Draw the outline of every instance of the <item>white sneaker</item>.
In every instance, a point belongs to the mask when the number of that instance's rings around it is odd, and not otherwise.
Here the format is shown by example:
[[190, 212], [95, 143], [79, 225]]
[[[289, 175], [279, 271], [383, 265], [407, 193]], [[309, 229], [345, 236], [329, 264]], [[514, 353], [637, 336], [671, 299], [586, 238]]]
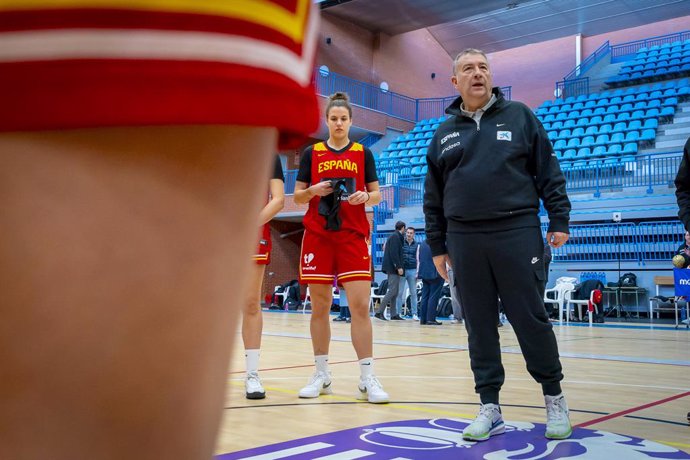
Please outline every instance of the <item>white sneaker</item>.
[[417, 314], [416, 314], [414, 315], [413, 316], [413, 320], [418, 321], [419, 321], [419, 318]]
[[331, 378], [329, 373], [320, 372], [316, 371], [312, 376], [308, 384], [299, 391], [299, 398], [317, 398], [319, 395], [332, 394], [331, 383]]
[[463, 440], [476, 441], [483, 441], [488, 440], [491, 436], [505, 433], [505, 426], [500, 408], [497, 404], [488, 403], [480, 406], [479, 413], [473, 422], [464, 429], [462, 434]]
[[569, 410], [563, 394], [557, 396], [553, 396], [545, 395], [545, 402], [547, 415], [547, 419], [545, 437], [551, 439], [566, 439], [572, 435], [572, 429], [569, 417]]
[[366, 400], [370, 403], [379, 404], [389, 402], [389, 396], [383, 389], [381, 384], [377, 378], [373, 375], [360, 380], [358, 387], [360, 394], [358, 398], [360, 400]]
[[266, 395], [260, 379], [257, 372], [249, 372], [246, 376], [245, 383], [246, 399], [264, 399]]

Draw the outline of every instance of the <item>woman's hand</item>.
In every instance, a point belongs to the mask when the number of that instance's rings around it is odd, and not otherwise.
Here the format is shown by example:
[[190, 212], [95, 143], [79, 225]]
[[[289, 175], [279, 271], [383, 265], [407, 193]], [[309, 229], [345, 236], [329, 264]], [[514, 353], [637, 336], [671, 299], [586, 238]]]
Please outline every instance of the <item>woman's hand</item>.
[[358, 205], [363, 204], [367, 202], [370, 196], [368, 192], [362, 191], [357, 191], [355, 192], [349, 196], [347, 200], [349, 204], [354, 205]]
[[307, 189], [312, 195], [319, 196], [326, 196], [333, 193], [332, 182], [328, 180], [327, 181], [323, 181], [316, 184], [312, 185]]

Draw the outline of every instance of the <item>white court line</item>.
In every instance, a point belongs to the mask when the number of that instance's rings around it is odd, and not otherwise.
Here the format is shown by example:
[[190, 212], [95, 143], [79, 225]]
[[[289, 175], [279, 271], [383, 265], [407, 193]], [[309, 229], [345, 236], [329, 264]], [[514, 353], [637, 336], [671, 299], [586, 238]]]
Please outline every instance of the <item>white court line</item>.
[[375, 454], [375, 453], [357, 449], [347, 451], [338, 453], [326, 456], [316, 458], [313, 460], [350, 460], [357, 459], [370, 456]]
[[[587, 387], [594, 386], [607, 386], [631, 388], [637, 388], [683, 392], [690, 391], [690, 387], [680, 387], [661, 385], [622, 383], [600, 380], [595, 381], [587, 380], [579, 380], [566, 377], [565, 382], [570, 385], [582, 385]], [[378, 377], [384, 379], [393, 379], [412, 380], [416, 379], [423, 380], [449, 380], [460, 381], [462, 380], [473, 381], [473, 376], [438, 376], [426, 374], [424, 375], [403, 375], [377, 374]], [[262, 382], [304, 380], [304, 376], [284, 377], [266, 377], [262, 375]], [[359, 375], [352, 374], [348, 375], [344, 374], [338, 374], [338, 380], [359, 380]], [[530, 382], [534, 382], [533, 378], [511, 377], [510, 381]], [[244, 383], [244, 376], [231, 377], [227, 381]]]
[[244, 457], [239, 460], [276, 460], [296, 455], [312, 452], [334, 446], [331, 444], [318, 442], [296, 447], [250, 457]]
[[[637, 357], [633, 357], [610, 355], [582, 354], [579, 353], [559, 352], [560, 358], [590, 359], [606, 361], [617, 361], [633, 363], [650, 364], [660, 364], [684, 366], [690, 367], [690, 361], [682, 360], [672, 360]], [[374, 340], [374, 344], [381, 345], [388, 345], [436, 349], [467, 351], [469, 347], [462, 345], [438, 344], [398, 341], [378, 340]], [[278, 337], [306, 339], [310, 340], [310, 336], [305, 334], [266, 332], [262, 335]], [[522, 351], [518, 348], [514, 347], [501, 347], [501, 353], [522, 355]], [[330, 341], [341, 342], [351, 342], [351, 337], [341, 337], [333, 336]]]

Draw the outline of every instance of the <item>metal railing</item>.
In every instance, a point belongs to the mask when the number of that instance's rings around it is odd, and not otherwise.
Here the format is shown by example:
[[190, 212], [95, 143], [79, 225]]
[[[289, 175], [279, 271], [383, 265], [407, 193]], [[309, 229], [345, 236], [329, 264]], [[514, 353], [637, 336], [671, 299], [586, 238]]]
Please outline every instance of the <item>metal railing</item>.
[[574, 97], [590, 93], [590, 81], [588, 76], [580, 78], [565, 80], [556, 82], [555, 87], [555, 94], [560, 98], [564, 99], [567, 97]]
[[592, 67], [603, 58], [608, 55], [611, 49], [610, 45], [608, 40], [603, 44], [589, 56], [571, 71], [570, 73], [563, 77], [563, 80], [569, 80], [580, 76]]
[[[655, 222], [570, 225], [570, 239], [562, 248], [552, 249], [553, 262], [610, 262], [620, 260], [624, 262], [670, 261], [679, 245], [683, 242], [684, 227], [680, 221], [653, 221]], [[372, 252], [374, 264], [379, 266], [382, 262], [383, 245], [392, 231], [372, 233]], [[416, 233], [416, 239], [421, 242], [425, 237], [423, 229]], [[542, 231], [545, 236], [548, 224], [542, 224]]]
[[384, 91], [379, 87], [332, 72], [322, 73], [317, 70], [315, 74], [316, 92], [322, 95], [329, 95], [340, 91], [348, 93], [351, 103], [367, 108], [385, 113], [391, 116], [410, 121], [416, 121], [415, 117], [417, 101], [413, 98], [390, 91]]
[[645, 47], [660, 46], [664, 44], [670, 44], [676, 41], [684, 41], [690, 39], [690, 30], [676, 33], [648, 38], [611, 46], [611, 61], [612, 63], [625, 61], [628, 60], [636, 54], [640, 48]]
[[[416, 99], [390, 91], [384, 91], [379, 87], [332, 72], [322, 73], [317, 70], [315, 76], [316, 90], [318, 94], [326, 96], [339, 91], [348, 93], [351, 103], [366, 108], [382, 112], [394, 117], [408, 121], [415, 122], [425, 119], [441, 117], [445, 114], [445, 110], [458, 96], [450, 96], [442, 98], [426, 98]], [[506, 86], [500, 88], [506, 99], [510, 100], [512, 96], [512, 86]]]

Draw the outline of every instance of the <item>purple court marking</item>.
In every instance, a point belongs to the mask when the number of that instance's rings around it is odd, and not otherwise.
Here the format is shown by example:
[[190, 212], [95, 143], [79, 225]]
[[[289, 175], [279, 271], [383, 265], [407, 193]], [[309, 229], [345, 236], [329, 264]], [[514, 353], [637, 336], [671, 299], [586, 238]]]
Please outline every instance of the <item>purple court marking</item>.
[[461, 432], [472, 420], [456, 418], [440, 418], [436, 419], [412, 420], [383, 423], [329, 433], [217, 456], [215, 460], [275, 460], [279, 459], [300, 460], [344, 460], [366, 458], [393, 460], [408, 460], [429, 459], [438, 460], [467, 458], [493, 460], [579, 459], [594, 460], [624, 459], [629, 460], [656, 459], [690, 459], [690, 454], [669, 446], [630, 436], [575, 427], [570, 439], [558, 441], [544, 438], [545, 425], [526, 422], [506, 422], [506, 433], [482, 442], [469, 442], [462, 440]]

